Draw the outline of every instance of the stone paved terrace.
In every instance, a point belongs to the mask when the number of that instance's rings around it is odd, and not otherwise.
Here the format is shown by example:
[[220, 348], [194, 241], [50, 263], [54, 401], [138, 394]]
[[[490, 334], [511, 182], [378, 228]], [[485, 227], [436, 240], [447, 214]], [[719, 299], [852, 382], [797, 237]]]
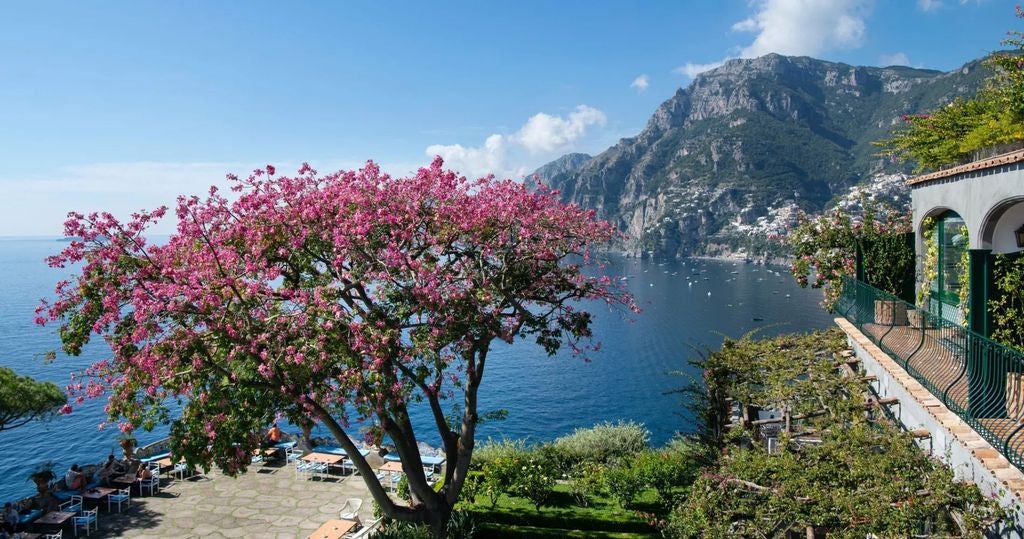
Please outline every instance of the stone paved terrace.
[[[161, 491], [153, 496], [132, 497], [132, 507], [120, 512], [107, 513], [105, 501], [101, 506], [99, 516], [99, 532], [92, 532], [92, 538], [126, 537], [131, 538], [305, 538], [327, 520], [338, 517], [340, 508], [348, 498], [361, 498], [364, 502], [359, 514], [364, 523], [373, 520], [371, 498], [360, 476], [337, 476], [324, 480], [308, 480], [295, 477], [294, 465], [268, 464], [251, 468], [246, 474], [233, 479], [213, 470], [208, 474], [183, 481], [163, 479]], [[64, 537], [75, 537], [69, 525], [64, 529]]]

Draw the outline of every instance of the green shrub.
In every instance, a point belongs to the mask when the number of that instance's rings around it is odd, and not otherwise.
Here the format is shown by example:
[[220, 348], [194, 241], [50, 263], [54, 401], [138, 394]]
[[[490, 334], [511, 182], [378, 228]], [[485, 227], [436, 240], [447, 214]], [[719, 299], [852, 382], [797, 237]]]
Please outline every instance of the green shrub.
[[545, 443], [533, 448], [530, 454], [530, 458], [538, 459], [545, 467], [548, 470], [558, 478], [563, 478], [568, 476], [574, 467], [574, 464], [565, 452], [559, 447], [552, 443]]
[[513, 479], [512, 492], [516, 495], [528, 499], [533, 503], [535, 509], [539, 511], [541, 506], [550, 498], [554, 488], [555, 480], [542, 461], [532, 458], [522, 463]]
[[634, 466], [631, 461], [625, 460], [608, 469], [604, 474], [606, 486], [611, 496], [616, 499], [623, 508], [627, 508], [633, 504], [639, 495], [647, 486], [647, 479], [641, 470]]
[[451, 516], [448, 524], [447, 533], [448, 539], [473, 539], [477, 532], [479, 526], [474, 515], [467, 511], [454, 511]]
[[614, 424], [606, 422], [587, 429], [578, 429], [569, 435], [558, 438], [553, 442], [554, 450], [561, 454], [567, 468], [583, 462], [610, 464], [619, 459], [637, 454], [646, 449], [650, 433], [643, 425], [633, 422], [620, 422]]
[[525, 459], [521, 456], [511, 455], [501, 455], [487, 462], [483, 469], [483, 480], [480, 491], [491, 501], [492, 509], [502, 494], [507, 494], [511, 489], [518, 475], [521, 464]]
[[700, 467], [690, 458], [681, 452], [667, 451], [647, 451], [640, 455], [632, 466], [639, 476], [643, 478], [647, 485], [655, 489], [662, 503], [667, 506], [672, 505], [674, 493], [678, 488], [688, 486], [696, 479]]
[[596, 463], [579, 463], [569, 475], [568, 486], [571, 494], [578, 504], [582, 507], [589, 507], [592, 498], [603, 495], [605, 491], [605, 481], [604, 477], [605, 469], [604, 465]]
[[516, 459], [524, 459], [529, 452], [523, 440], [512, 440], [504, 439], [499, 441], [489, 440], [474, 450], [472, 457], [471, 468], [478, 470], [482, 470], [486, 467], [488, 463], [500, 457], [506, 457]]
[[464, 482], [460, 497], [464, 501], [470, 504], [475, 503], [477, 497], [483, 492], [482, 488], [483, 486], [484, 476], [481, 471], [474, 470], [470, 470]]
[[408, 523], [397, 521], [391, 521], [381, 526], [374, 535], [374, 539], [434, 539], [429, 526]]
[[[433, 539], [429, 526], [421, 524], [415, 524], [396, 521], [390, 521], [381, 526], [373, 536], [376, 539]], [[475, 518], [471, 513], [460, 511], [453, 511], [448, 522], [446, 538], [451, 539], [473, 539], [477, 532], [478, 525]]]
[[410, 500], [410, 492], [407, 478], [405, 474], [402, 474], [396, 486], [395, 485], [396, 494], [400, 499], [408, 501]]

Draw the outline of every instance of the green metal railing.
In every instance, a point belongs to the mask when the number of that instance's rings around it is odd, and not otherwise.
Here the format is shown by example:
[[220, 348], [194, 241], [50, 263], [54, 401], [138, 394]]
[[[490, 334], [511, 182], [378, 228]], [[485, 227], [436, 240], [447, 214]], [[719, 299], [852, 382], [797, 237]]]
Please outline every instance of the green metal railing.
[[894, 296], [853, 278], [846, 278], [835, 310], [852, 323], [951, 410], [971, 426], [1016, 466], [1024, 468], [1024, 354], [1000, 344], [940, 315], [940, 304], [928, 309], [920, 309]]

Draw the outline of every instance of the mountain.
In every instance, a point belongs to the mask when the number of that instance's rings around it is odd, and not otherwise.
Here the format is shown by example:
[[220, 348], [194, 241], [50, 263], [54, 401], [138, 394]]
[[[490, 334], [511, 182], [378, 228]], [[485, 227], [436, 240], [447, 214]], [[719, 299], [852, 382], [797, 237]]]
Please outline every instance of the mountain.
[[855, 186], [876, 176], [907, 172], [905, 166], [878, 157], [872, 142], [886, 137], [902, 116], [933, 109], [957, 97], [973, 95], [990, 72], [979, 59], [949, 73], [891, 65], [886, 68], [854, 66], [808, 58], [772, 54], [753, 59], [736, 59], [700, 75], [657, 108], [640, 135], [623, 139], [599, 155], [569, 154], [535, 171], [542, 181], [561, 191], [564, 200], [597, 210], [598, 215], [617, 224], [628, 237], [621, 248], [633, 256], [677, 256], [715, 254], [763, 243], [750, 229], [757, 222], [792, 221], [799, 210], [816, 212], [844, 196]]

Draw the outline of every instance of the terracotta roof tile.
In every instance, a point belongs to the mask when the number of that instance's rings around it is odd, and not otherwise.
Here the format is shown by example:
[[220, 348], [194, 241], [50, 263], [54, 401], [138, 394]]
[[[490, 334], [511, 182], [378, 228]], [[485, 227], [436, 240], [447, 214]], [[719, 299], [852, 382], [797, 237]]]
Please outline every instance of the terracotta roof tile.
[[912, 186], [952, 176], [963, 173], [981, 170], [1003, 165], [1024, 161], [1024, 149], [1008, 153], [934, 172], [913, 177], [907, 180], [907, 184]]

